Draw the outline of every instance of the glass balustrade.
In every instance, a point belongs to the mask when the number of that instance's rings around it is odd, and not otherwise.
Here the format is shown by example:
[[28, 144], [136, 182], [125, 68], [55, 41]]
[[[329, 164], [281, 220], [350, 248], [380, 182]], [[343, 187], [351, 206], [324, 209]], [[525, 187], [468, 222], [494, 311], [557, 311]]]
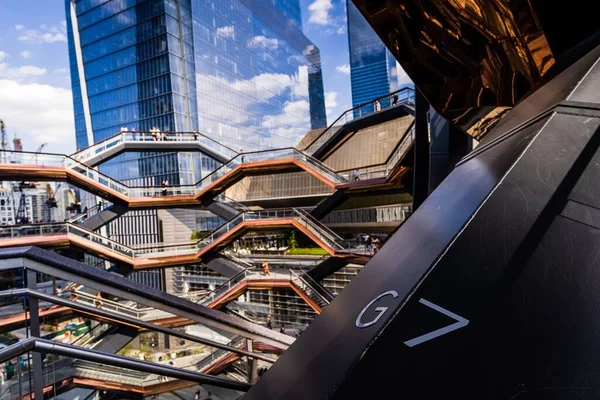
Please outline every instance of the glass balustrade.
[[[233, 362], [240, 357], [226, 350], [207, 348], [203, 350], [199, 349], [195, 351], [179, 352], [175, 361], [168, 356], [162, 357], [153, 357], [150, 361], [144, 360], [145, 368], [140, 367], [142, 362], [131, 358], [130, 368], [49, 353], [41, 353], [42, 363], [41, 375], [43, 391], [53, 396], [58, 393], [64, 391], [64, 383], [76, 378], [82, 381], [89, 380], [100, 382], [96, 388], [102, 390], [109, 391], [116, 386], [121, 386], [124, 391], [131, 390], [138, 393], [179, 379], [165, 376], [158, 373], [146, 372], [148, 367], [167, 367], [170, 372], [183, 370], [194, 373], [202, 373], [209, 372], [216, 364], [224, 368], [227, 361]], [[0, 387], [0, 400], [8, 400], [29, 398], [35, 387], [40, 382], [34, 382], [32, 370], [34, 352], [32, 351], [5, 361], [2, 365], [2, 383]], [[246, 339], [239, 337], [235, 337], [228, 345], [240, 349], [244, 347]], [[181, 388], [190, 387], [199, 387], [197, 383], [189, 382], [189, 384], [177, 385]], [[240, 363], [239, 368], [247, 368]], [[175, 372], [176, 376], [182, 374]], [[127, 358], [118, 357], [122, 360]]]
[[68, 220], [68, 222], [74, 224], [78, 224], [100, 213], [104, 209], [110, 207], [110, 203], [105, 205], [101, 208], [98, 204], [90, 208], [85, 208]]
[[[304, 151], [308, 154], [313, 154], [327, 142], [330, 138], [334, 136], [340, 127], [356, 119], [364, 117], [373, 114], [382, 110], [381, 103], [384, 103], [389, 104], [389, 108], [395, 107], [402, 104], [407, 105], [413, 105], [415, 100], [415, 94], [413, 89], [409, 88], [404, 88], [400, 90], [381, 97], [355, 107], [346, 111], [335, 121], [322, 132], [320, 136], [315, 139]], [[379, 103], [379, 107], [376, 105]]]
[[23, 225], [0, 228], [0, 238], [13, 238], [70, 234], [92, 245], [98, 245], [115, 253], [120, 254], [132, 259], [144, 259], [196, 254], [197, 252], [218, 241], [243, 222], [250, 221], [285, 219], [294, 219], [325, 243], [335, 251], [351, 252], [356, 249], [314, 218], [304, 210], [292, 208], [243, 212], [197, 241], [174, 244], [162, 244], [144, 245], [144, 247], [132, 247], [121, 244], [105, 237], [68, 222], [58, 223]]
[[219, 299], [223, 296], [230, 292], [243, 282], [247, 280], [259, 280], [263, 279], [272, 280], [288, 280], [305, 293], [323, 308], [330, 303], [333, 298], [332, 294], [308, 276], [299, 274], [291, 269], [286, 273], [282, 273], [272, 272], [268, 275], [264, 275], [261, 270], [247, 269], [240, 272], [208, 294], [204, 298], [197, 301], [197, 303], [207, 306], [211, 303]]
[[27, 165], [33, 165], [45, 167], [63, 167], [68, 168], [100, 184], [130, 198], [141, 197], [176, 196], [195, 195], [243, 163], [252, 163], [271, 160], [296, 159], [306, 164], [334, 183], [348, 182], [348, 178], [337, 173], [319, 161], [293, 148], [279, 149], [237, 154], [228, 162], [217, 169], [194, 185], [176, 186], [163, 186], [129, 187], [68, 156], [54, 154], [15, 152], [6, 151], [8, 163]]
[[3, 151], [7, 156], [6, 161], [11, 164], [27, 165], [39, 167], [63, 167], [68, 168], [100, 184], [116, 191], [124, 195], [128, 196], [129, 194], [127, 186], [65, 155], [41, 153], [15, 152], [11, 151]]
[[94, 157], [122, 143], [149, 143], [158, 142], [197, 143], [204, 147], [222, 155], [223, 158], [230, 159], [238, 155], [239, 153], [201, 133], [189, 132], [164, 132], [164, 141], [162, 133], [158, 135], [150, 132], [131, 132], [122, 132], [107, 139], [97, 143], [72, 155], [72, 158], [80, 162], [85, 163]]
[[401, 140], [395, 151], [385, 164], [371, 166], [355, 169], [340, 171], [339, 174], [348, 180], [355, 180], [358, 178], [361, 180], [365, 180], [379, 178], [387, 178], [397, 165], [400, 160], [405, 156], [414, 142], [415, 129], [414, 125], [409, 129]]

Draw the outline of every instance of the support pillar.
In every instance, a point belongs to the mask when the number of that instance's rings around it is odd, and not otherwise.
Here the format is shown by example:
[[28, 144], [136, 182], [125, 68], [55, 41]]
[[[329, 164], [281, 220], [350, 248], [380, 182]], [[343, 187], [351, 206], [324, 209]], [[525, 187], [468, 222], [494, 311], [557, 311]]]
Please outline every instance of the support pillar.
[[[41, 353], [36, 352], [31, 352], [32, 362], [31, 376], [32, 390], [36, 400], [43, 399], [43, 370]], [[29, 296], [27, 300], [28, 303], [30, 336], [40, 338], [39, 302], [38, 299]], [[27, 270], [27, 288], [35, 290], [37, 289], [37, 272], [32, 270]]]
[[427, 198], [429, 191], [429, 137], [427, 116], [427, 112], [429, 108], [427, 101], [418, 89], [416, 89], [415, 122], [414, 156], [413, 199], [413, 211], [417, 209], [423, 202]]
[[[258, 379], [258, 360], [253, 358], [248, 358], [248, 382], [251, 384], [255, 384]], [[253, 352], [253, 340], [251, 339], [247, 339], [247, 351], [252, 352]]]

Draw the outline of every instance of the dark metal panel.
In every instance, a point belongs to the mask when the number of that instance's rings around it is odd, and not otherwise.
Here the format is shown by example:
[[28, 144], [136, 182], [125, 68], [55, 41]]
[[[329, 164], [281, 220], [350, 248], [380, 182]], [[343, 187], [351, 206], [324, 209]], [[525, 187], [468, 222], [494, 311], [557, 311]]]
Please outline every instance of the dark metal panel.
[[417, 209], [429, 195], [430, 159], [429, 129], [427, 119], [427, 113], [429, 109], [429, 105], [424, 97], [419, 90], [416, 90], [415, 121], [414, 157], [413, 180], [413, 210]]
[[[376, 305], [397, 308], [403, 299], [411, 294], [413, 289], [464, 226], [522, 152], [545, 121], [539, 121], [518, 134], [511, 137], [457, 167], [450, 175], [373, 258], [363, 270], [308, 328], [247, 395], [246, 399], [320, 399], [330, 395], [351, 369], [364, 355], [365, 350], [373, 340], [379, 340], [380, 329], [395, 313], [390, 309], [377, 325], [369, 329], [357, 329], [356, 318], [369, 302], [382, 293], [393, 290], [400, 294], [396, 300], [389, 295]], [[380, 364], [391, 370], [396, 370], [396, 360], [389, 353], [379, 358], [387, 361]], [[371, 309], [365, 319], [374, 317], [375, 312]], [[365, 387], [373, 388], [374, 384], [362, 381]], [[394, 388], [398, 388], [398, 381], [393, 381]]]
[[326, 198], [317, 205], [310, 213], [315, 219], [321, 219], [338, 206], [349, 197], [346, 191], [342, 190], [336, 190], [333, 194]]
[[229, 205], [218, 201], [216, 201], [212, 200], [205, 201], [204, 204], [205, 207], [214, 214], [226, 220], [230, 220], [239, 214], [239, 211], [238, 211]]
[[130, 342], [138, 336], [138, 329], [130, 326], [121, 325], [119, 326], [114, 326], [102, 336], [98, 344], [94, 348], [95, 350], [106, 353], [115, 354], [128, 344]]
[[325, 260], [313, 268], [309, 271], [307, 273], [312, 279], [318, 282], [322, 280], [346, 266], [350, 262], [342, 258], [334, 257], [330, 257]]
[[[369, 379], [377, 394], [391, 379], [408, 393], [416, 394], [423, 399], [436, 399], [443, 394], [449, 398], [505, 398], [516, 395], [520, 389], [507, 382], [502, 387], [488, 387], [486, 381], [489, 372], [479, 364], [469, 357], [484, 350], [479, 345], [481, 319], [486, 317], [489, 305], [496, 302], [490, 295], [519, 269], [543, 233], [550, 218], [561, 210], [566, 196], [598, 147], [600, 135], [596, 134], [600, 120], [568, 115], [556, 115], [548, 123], [465, 228], [436, 263], [423, 282], [413, 290], [411, 297], [343, 383], [335, 398], [342, 398], [349, 393], [365, 393], [358, 387]], [[468, 320], [468, 325], [456, 331], [411, 347], [408, 343], [415, 338], [449, 325], [457, 321], [422, 303], [423, 299]], [[393, 369], [386, 369], [376, 362], [384, 354], [394, 360], [403, 360]], [[490, 395], [501, 388], [505, 391], [502, 395]], [[535, 335], [535, 331], [527, 330], [521, 334]], [[427, 381], [436, 383], [424, 388]], [[554, 251], [563, 252], [559, 244]]]
[[99, 229], [103, 226], [109, 223], [118, 218], [127, 212], [128, 210], [127, 206], [120, 204], [114, 204], [97, 214], [87, 219], [79, 224], [83, 228], [93, 232]]
[[595, 227], [600, 229], [600, 209], [596, 208], [580, 203], [573, 201], [568, 201], [561, 213], [561, 215], [565, 217], [582, 223], [590, 226]]
[[230, 260], [228, 258], [217, 253], [213, 255], [208, 258], [203, 260], [203, 263], [209, 268], [217, 272], [226, 277], [230, 278], [238, 274], [244, 270], [241, 266]]

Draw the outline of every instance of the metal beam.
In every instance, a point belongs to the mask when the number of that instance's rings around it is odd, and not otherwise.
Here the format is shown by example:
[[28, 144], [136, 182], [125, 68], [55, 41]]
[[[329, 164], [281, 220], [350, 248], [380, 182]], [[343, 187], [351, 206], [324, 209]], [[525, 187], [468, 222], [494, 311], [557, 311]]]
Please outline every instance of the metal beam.
[[[43, 399], [43, 369], [41, 354], [37, 353], [32, 353], [32, 368], [31, 375], [34, 379], [29, 384], [33, 386], [33, 390], [36, 399]], [[28, 297], [27, 301], [29, 317], [29, 332], [31, 337], [38, 338], [40, 337], [39, 303], [37, 298], [33, 297]], [[27, 291], [33, 291], [37, 289], [37, 272], [32, 270], [27, 270], [26, 276], [27, 278]]]
[[244, 383], [200, 373], [189, 371], [182, 369], [152, 362], [132, 359], [122, 356], [105, 353], [39, 338], [30, 338], [0, 350], [0, 363], [1, 363], [31, 351], [47, 354], [52, 354], [104, 364], [148, 373], [171, 377], [177, 379], [211, 385], [244, 392], [250, 389], [251, 385]]
[[0, 298], [5, 298], [27, 296], [32, 300], [38, 301], [38, 299], [55, 304], [68, 307], [78, 311], [104, 318], [124, 325], [133, 326], [139, 329], [144, 329], [158, 332], [166, 334], [186, 340], [233, 352], [250, 358], [257, 359], [267, 362], [274, 363], [276, 360], [270, 357], [233, 347], [214, 341], [185, 333], [180, 331], [167, 328], [148, 322], [121, 316], [112, 312], [75, 302], [56, 296], [30, 289], [12, 289], [14, 290], [0, 291]]
[[[231, 316], [221, 311], [211, 309], [146, 286], [138, 284], [130, 280], [108, 272], [95, 269], [84, 264], [48, 251], [36, 248], [13, 248], [0, 250], [0, 269], [13, 269], [20, 265], [56, 277], [91, 287], [118, 297], [125, 298], [172, 314], [190, 319], [204, 325], [230, 332], [240, 336], [247, 337], [284, 350], [288, 348], [295, 339], [277, 332], [272, 332], [261, 326]], [[23, 257], [25, 261], [16, 261]]]
[[413, 212], [420, 206], [427, 197], [429, 193], [429, 138], [427, 118], [427, 112], [429, 108], [427, 101], [417, 88], [416, 94], [414, 154], [413, 201]]

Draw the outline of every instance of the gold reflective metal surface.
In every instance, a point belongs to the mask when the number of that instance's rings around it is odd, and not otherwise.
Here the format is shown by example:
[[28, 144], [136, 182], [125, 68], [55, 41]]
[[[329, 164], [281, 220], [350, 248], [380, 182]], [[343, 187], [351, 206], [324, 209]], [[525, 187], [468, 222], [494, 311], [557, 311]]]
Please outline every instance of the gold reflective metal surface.
[[531, 89], [542, 80], [556, 61], [545, 34], [529, 1], [524, 0], [353, 0], [356, 5], [388, 46], [405, 70], [435, 109], [475, 138], [480, 139]]

